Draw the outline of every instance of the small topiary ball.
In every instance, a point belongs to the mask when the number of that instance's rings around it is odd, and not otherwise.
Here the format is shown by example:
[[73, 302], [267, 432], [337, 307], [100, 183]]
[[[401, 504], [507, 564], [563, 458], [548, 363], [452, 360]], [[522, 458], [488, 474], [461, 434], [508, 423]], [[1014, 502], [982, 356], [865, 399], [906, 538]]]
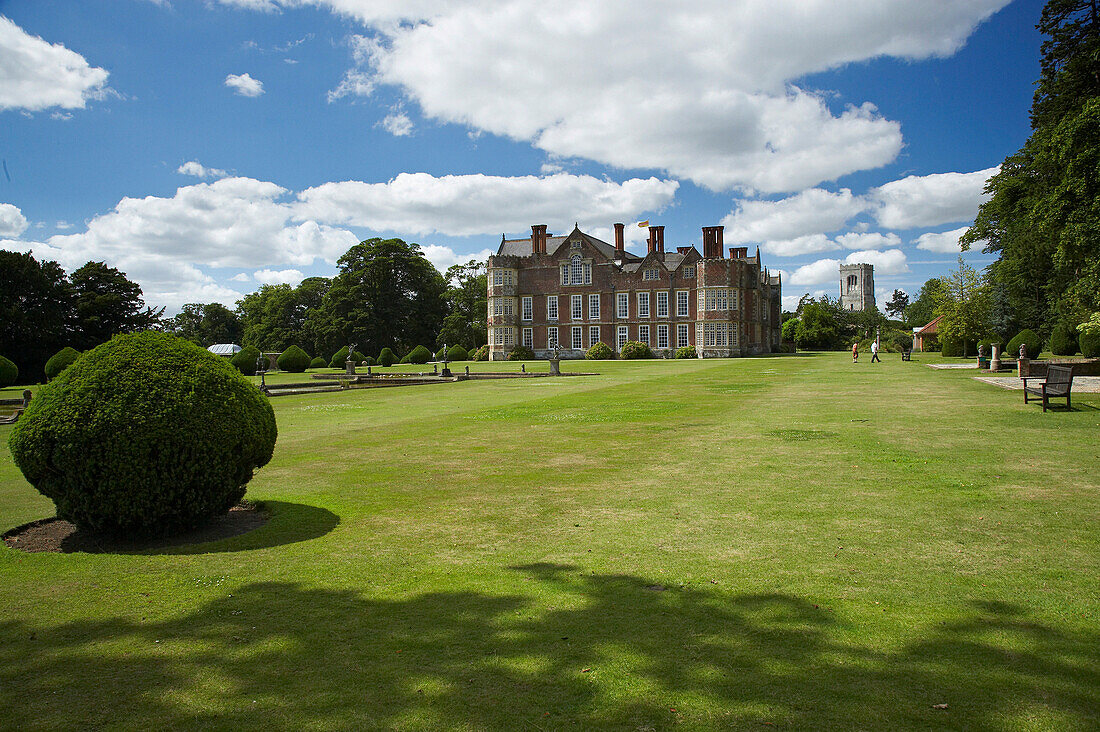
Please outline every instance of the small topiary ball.
[[86, 353], [80, 360], [40, 390], [12, 431], [8, 443], [16, 464], [34, 488], [54, 501], [58, 516], [88, 530], [117, 535], [164, 535], [192, 528], [226, 512], [242, 498], [255, 470], [270, 461], [277, 435], [275, 416], [266, 397], [225, 360], [183, 339], [163, 333], [149, 332], [118, 336]]
[[309, 366], [310, 369], [325, 368], [328, 366], [328, 362], [322, 357], [318, 356], [313, 358]]
[[1079, 344], [1081, 353], [1084, 357], [1089, 358], [1100, 357], [1100, 333], [1081, 333], [1079, 337]]
[[45, 374], [48, 380], [54, 379], [79, 358], [81, 353], [72, 347], [65, 347], [51, 357], [46, 363], [44, 369]]
[[277, 359], [277, 365], [280, 370], [292, 373], [303, 373], [310, 365], [311, 360], [306, 352], [296, 345], [290, 345]]
[[13, 385], [17, 382], [19, 371], [16, 364], [3, 356], [0, 356], [0, 388]]
[[424, 364], [431, 360], [433, 356], [431, 352], [425, 347], [421, 345], [417, 345], [407, 356], [408, 362], [414, 364]]
[[257, 362], [261, 354], [259, 350], [252, 346], [247, 346], [233, 356], [230, 360], [230, 364], [236, 368], [241, 373], [248, 376], [255, 375], [257, 368]]
[[642, 359], [653, 358], [652, 351], [648, 345], [638, 341], [628, 341], [623, 347], [620, 353], [620, 359]]
[[381, 351], [377, 360], [378, 365], [385, 367], [391, 366], [398, 361], [398, 359], [390, 347], [384, 347]]
[[1006, 347], [1007, 355], [1015, 358], [1018, 354], [1021, 343], [1026, 344], [1027, 348], [1027, 357], [1030, 359], [1035, 359], [1039, 357], [1041, 350], [1042, 342], [1038, 336], [1031, 329], [1025, 329], [1010, 340]]
[[585, 354], [586, 360], [607, 360], [614, 358], [614, 353], [610, 347], [601, 341], [598, 341], [589, 348]]

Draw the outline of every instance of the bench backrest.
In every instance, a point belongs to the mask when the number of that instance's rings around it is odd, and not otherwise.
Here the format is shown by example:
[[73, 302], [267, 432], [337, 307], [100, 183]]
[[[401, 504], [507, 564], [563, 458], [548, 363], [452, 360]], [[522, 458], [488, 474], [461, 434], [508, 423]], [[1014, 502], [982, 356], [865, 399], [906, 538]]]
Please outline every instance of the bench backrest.
[[1050, 365], [1047, 369], [1046, 381], [1047, 391], [1050, 392], [1054, 386], [1056, 390], [1067, 389], [1072, 382], [1073, 372], [1072, 367]]

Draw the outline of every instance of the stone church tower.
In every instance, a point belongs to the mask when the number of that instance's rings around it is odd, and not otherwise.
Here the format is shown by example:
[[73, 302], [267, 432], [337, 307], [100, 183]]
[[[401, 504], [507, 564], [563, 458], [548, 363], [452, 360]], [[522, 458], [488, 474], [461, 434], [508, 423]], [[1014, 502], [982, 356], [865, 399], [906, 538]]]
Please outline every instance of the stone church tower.
[[873, 265], [863, 263], [859, 264], [841, 264], [839, 268], [840, 272], [840, 301], [842, 310], [861, 311], [869, 309], [875, 305], [873, 274]]

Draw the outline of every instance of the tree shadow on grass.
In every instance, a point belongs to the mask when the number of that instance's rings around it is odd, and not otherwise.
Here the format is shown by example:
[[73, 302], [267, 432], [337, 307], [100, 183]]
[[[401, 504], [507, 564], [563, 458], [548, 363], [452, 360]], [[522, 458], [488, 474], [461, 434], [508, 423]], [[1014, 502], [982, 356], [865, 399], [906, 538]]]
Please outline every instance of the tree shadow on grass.
[[861, 635], [806, 599], [782, 594], [726, 594], [718, 588], [665, 588], [642, 576], [588, 574], [560, 564], [514, 567], [531, 582], [529, 596], [461, 592], [429, 593], [393, 600], [368, 599], [356, 592], [318, 589], [287, 583], [254, 583], [174, 620], [149, 623], [114, 617], [45, 627], [14, 619], [0, 623], [0, 697], [8, 727], [211, 728], [398, 728], [543, 729], [564, 727], [642, 729], [776, 725], [792, 728], [901, 729], [918, 727], [1011, 728], [1026, 719], [1068, 729], [1092, 726], [1100, 701], [1100, 634], [1055, 629], [1030, 620], [1025, 609], [1006, 603], [984, 603], [950, 623], [908, 630], [910, 642], [870, 644], [850, 640]]

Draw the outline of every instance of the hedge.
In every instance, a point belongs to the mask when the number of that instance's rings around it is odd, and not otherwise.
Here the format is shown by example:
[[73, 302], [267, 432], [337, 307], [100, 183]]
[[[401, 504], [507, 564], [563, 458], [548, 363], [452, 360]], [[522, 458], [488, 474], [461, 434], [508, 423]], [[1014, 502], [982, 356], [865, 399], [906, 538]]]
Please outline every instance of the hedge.
[[265, 396], [226, 361], [194, 344], [171, 335], [152, 331], [119, 336], [93, 349], [39, 391], [11, 433], [9, 444], [16, 465], [37, 490], [54, 501], [58, 515], [83, 529], [121, 536], [169, 534], [194, 528], [227, 511], [242, 498], [255, 470], [270, 461], [277, 436], [275, 416]]
[[299, 347], [295, 345], [291, 345], [277, 358], [277, 365], [280, 370], [292, 373], [302, 373], [310, 366], [311, 360], [307, 353]]
[[1033, 331], [1025, 329], [1012, 338], [1006, 347], [1006, 354], [1014, 358], [1018, 356], [1019, 350], [1021, 343], [1026, 344], [1028, 358], [1033, 359], [1038, 357], [1041, 351], [1042, 341]]
[[586, 360], [608, 360], [614, 358], [614, 352], [609, 346], [601, 341], [597, 341], [585, 353]]
[[1079, 337], [1079, 345], [1081, 353], [1084, 357], [1091, 358], [1100, 357], [1100, 333], [1081, 333]]
[[0, 355], [0, 388], [7, 387], [17, 383], [19, 371], [17, 365], [8, 359]]
[[628, 341], [623, 347], [620, 353], [620, 359], [640, 359], [653, 358], [653, 353], [648, 345], [637, 341]]
[[[345, 369], [349, 349], [345, 346], [335, 353], [329, 363], [330, 368]], [[367, 356], [356, 350], [352, 355], [352, 360], [357, 364], [361, 363], [367, 360]]]
[[689, 345], [677, 348], [675, 354], [675, 358], [680, 359], [692, 359], [697, 358], [697, 352], [694, 346]]
[[80, 352], [71, 347], [65, 347], [52, 356], [46, 363], [44, 369], [47, 380], [51, 380], [59, 375], [80, 357]]
[[517, 345], [508, 353], [508, 360], [513, 361], [522, 361], [533, 360], [535, 357], [531, 348], [521, 345]]
[[431, 360], [432, 360], [432, 353], [425, 347], [421, 345], [417, 345], [406, 357], [408, 363], [415, 364], [424, 364]]
[[1050, 340], [1050, 350], [1054, 355], [1063, 356], [1068, 356], [1075, 355], [1078, 350], [1078, 344], [1076, 334], [1076, 329], [1070, 328], [1061, 323], [1053, 329]]
[[259, 350], [252, 346], [247, 346], [233, 356], [230, 360], [230, 364], [235, 367], [241, 373], [248, 376], [255, 375], [257, 368], [257, 362], [261, 355]]

